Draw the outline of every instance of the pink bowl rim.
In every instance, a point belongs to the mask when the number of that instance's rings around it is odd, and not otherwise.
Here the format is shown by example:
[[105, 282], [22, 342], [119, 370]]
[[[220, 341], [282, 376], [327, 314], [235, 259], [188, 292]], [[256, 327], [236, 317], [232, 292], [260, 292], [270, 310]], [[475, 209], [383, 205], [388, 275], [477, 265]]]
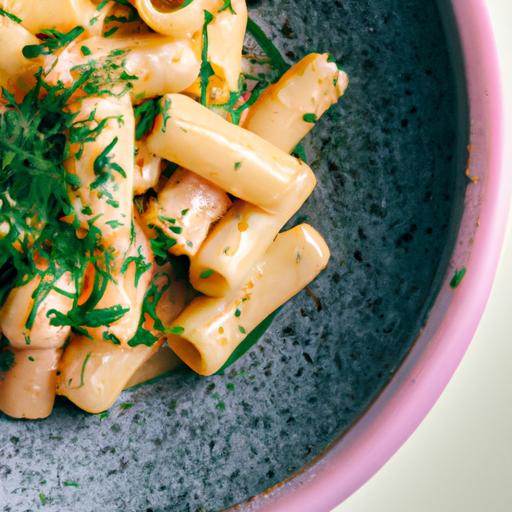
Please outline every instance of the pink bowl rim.
[[[331, 446], [324, 455], [292, 479], [234, 509], [244, 511], [287, 512], [291, 511], [312, 512], [330, 511], [347, 498], [373, 476], [410, 437], [436, 402], [453, 375], [470, 344], [488, 301], [505, 238], [512, 184], [504, 165], [504, 102], [500, 68], [494, 34], [485, 0], [452, 0], [451, 4], [456, 20], [463, 53], [470, 111], [470, 160], [468, 172], [481, 178], [468, 187], [463, 218], [449, 272], [433, 307], [426, 325], [412, 349], [385, 389], [365, 414], [350, 431]], [[449, 285], [454, 269], [467, 267], [467, 273], [459, 287], [454, 291]]]

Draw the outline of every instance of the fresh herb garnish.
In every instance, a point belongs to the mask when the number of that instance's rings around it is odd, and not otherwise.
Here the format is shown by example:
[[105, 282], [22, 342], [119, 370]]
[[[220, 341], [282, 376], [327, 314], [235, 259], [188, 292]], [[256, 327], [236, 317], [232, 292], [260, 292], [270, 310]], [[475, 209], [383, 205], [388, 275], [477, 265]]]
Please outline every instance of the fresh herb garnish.
[[308, 123], [315, 123], [318, 121], [318, 117], [313, 113], [308, 113], [303, 115], [303, 120]]
[[83, 34], [85, 30], [82, 26], [78, 26], [66, 33], [63, 33], [53, 29], [42, 30], [42, 33], [49, 37], [38, 45], [28, 45], [23, 48], [22, 51], [23, 56], [28, 59], [33, 59], [43, 55], [49, 55], [53, 53], [57, 50], [66, 46], [82, 34]]
[[455, 290], [462, 282], [466, 274], [467, 270], [465, 267], [464, 267], [455, 271], [450, 283], [450, 287]]
[[4, 9], [0, 8], [0, 15], [8, 18], [18, 24], [22, 23], [23, 20], [17, 16], [11, 13]]
[[77, 488], [79, 487], [79, 483], [75, 481], [70, 480], [66, 480], [62, 482], [65, 487], [72, 487]]
[[201, 91], [200, 98], [201, 105], [208, 105], [208, 87], [210, 79], [215, 73], [208, 59], [208, 26], [215, 18], [213, 14], [206, 10], [204, 12], [204, 22], [202, 31], [203, 43], [201, 55], [200, 80], [200, 87]]
[[229, 11], [232, 13], [230, 14], [236, 15], [236, 13], [233, 7], [232, 6], [232, 0], [223, 0], [223, 4], [218, 10], [219, 13], [229, 9]]

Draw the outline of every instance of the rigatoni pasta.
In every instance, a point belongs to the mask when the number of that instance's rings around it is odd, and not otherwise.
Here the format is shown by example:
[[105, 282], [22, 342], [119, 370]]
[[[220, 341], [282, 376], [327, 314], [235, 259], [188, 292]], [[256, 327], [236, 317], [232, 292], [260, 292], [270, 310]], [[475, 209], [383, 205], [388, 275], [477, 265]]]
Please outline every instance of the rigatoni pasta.
[[210, 375], [218, 371], [247, 334], [260, 324], [263, 320], [307, 285], [326, 267], [330, 256], [328, 248], [321, 236], [310, 226], [303, 224], [278, 236], [262, 259], [257, 262], [252, 273], [238, 292], [221, 298], [197, 297], [174, 322], [184, 330], [180, 335], [169, 336], [169, 344], [179, 357], [196, 372], [202, 375]]
[[34, 419], [49, 416], [57, 393], [88, 412], [99, 413], [113, 406], [124, 389], [166, 373], [181, 361], [205, 377], [219, 371], [258, 325], [315, 278], [328, 265], [329, 249], [319, 233], [305, 223], [279, 233], [313, 192], [318, 179], [305, 161], [290, 153], [326, 111], [342, 96], [349, 80], [327, 54], [311, 54], [285, 72], [284, 60], [273, 63], [274, 54], [243, 56], [248, 14], [245, 0], [131, 0], [67, 0], [59, 2], [0, 1], [0, 42], [7, 49], [0, 66], [0, 271], [0, 411], [13, 417]]
[[91, 0], [60, 0], [57, 2], [54, 0], [0, 0], [0, 7], [5, 11], [11, 14], [19, 19], [21, 24], [34, 34], [39, 33], [44, 30], [49, 30], [53, 29], [62, 32], [67, 32], [78, 26], [83, 26], [92, 29], [96, 24], [91, 22], [96, 14], [96, 7]]
[[302, 168], [308, 165], [285, 153], [263, 139], [226, 121], [211, 111], [186, 96], [178, 94], [165, 95], [161, 103], [163, 114], [157, 119], [155, 127], [148, 138], [148, 147], [154, 153], [194, 172], [235, 196], [243, 199], [270, 211], [275, 211], [281, 201], [291, 189]]

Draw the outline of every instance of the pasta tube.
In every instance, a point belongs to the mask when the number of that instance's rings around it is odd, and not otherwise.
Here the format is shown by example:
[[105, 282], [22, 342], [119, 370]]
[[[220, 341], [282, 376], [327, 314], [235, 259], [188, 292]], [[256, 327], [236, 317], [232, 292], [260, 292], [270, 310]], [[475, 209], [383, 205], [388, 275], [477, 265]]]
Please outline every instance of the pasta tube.
[[271, 214], [249, 203], [238, 200], [214, 228], [195, 256], [191, 259], [190, 278], [193, 287], [209, 296], [221, 297], [240, 287], [255, 264], [263, 255], [286, 222], [295, 214], [310, 195], [316, 186], [316, 179], [313, 173], [308, 167], [304, 167], [288, 196], [284, 198], [277, 213]]
[[[92, 413], [98, 413], [111, 407], [134, 374], [142, 365], [158, 352], [163, 342], [163, 338], [152, 346], [139, 345], [133, 348], [116, 346], [99, 340], [91, 340], [81, 337], [74, 337], [66, 350], [59, 366], [60, 372], [57, 388], [57, 394], [65, 396], [81, 408]], [[158, 303], [156, 311], [164, 326], [170, 326], [172, 322], [184, 308], [188, 295], [185, 285], [182, 281], [171, 279], [168, 287]], [[170, 265], [155, 270], [155, 275], [159, 276], [163, 273], [170, 274]], [[151, 329], [149, 324], [145, 323], [146, 328]]]
[[0, 0], [0, 7], [21, 19], [24, 26], [33, 33], [36, 34], [45, 29], [55, 29], [61, 32], [66, 32], [79, 25], [87, 28], [94, 29], [94, 23], [90, 24], [96, 13], [96, 6], [89, 0], [61, 0], [57, 1], [53, 0]]
[[70, 199], [81, 227], [88, 231], [91, 223], [100, 230], [102, 242], [108, 248], [113, 248], [118, 268], [129, 247], [133, 209], [133, 194], [135, 121], [132, 107], [127, 96], [120, 99], [113, 97], [97, 98], [91, 97], [78, 102], [73, 106], [80, 111], [75, 124], [77, 128], [87, 128], [93, 132], [89, 142], [72, 144], [70, 150], [71, 155], [65, 163], [66, 170], [77, 178], [81, 185], [70, 189]]
[[[172, 254], [194, 256], [207, 236], [211, 225], [222, 217], [226, 212], [231, 204], [227, 194], [214, 185], [193, 173], [182, 169], [177, 169], [157, 195], [156, 200], [151, 201], [146, 211], [142, 217], [147, 227], [154, 226], [163, 232], [167, 238], [177, 241], [169, 250]], [[154, 229], [149, 228], [151, 234], [155, 237]]]
[[137, 141], [135, 145], [136, 149], [134, 174], [133, 191], [134, 195], [138, 195], [143, 194], [151, 188], [155, 188], [159, 181], [162, 168], [162, 159], [151, 153], [147, 148], [145, 142]]
[[292, 151], [314, 126], [315, 122], [344, 94], [348, 84], [348, 77], [345, 72], [339, 70], [335, 62], [331, 62], [328, 54], [318, 54], [314, 53], [307, 56], [288, 70], [278, 82], [268, 87], [250, 109], [244, 127], [262, 137], [288, 153]]
[[[204, 11], [211, 11], [218, 5], [220, 5], [219, 0], [194, 0], [181, 7], [180, 2], [169, 2], [165, 0], [132, 0], [138, 11], [141, 18], [156, 32], [177, 38], [182, 37], [189, 36], [201, 30], [204, 22]], [[172, 7], [173, 3], [178, 5]]]
[[0, 411], [14, 418], [35, 419], [47, 418], [52, 412], [56, 391], [56, 380], [57, 364], [61, 354], [61, 350], [53, 349], [42, 350], [26, 349], [24, 350], [14, 350], [15, 359], [14, 366], [8, 371], [0, 376]]
[[309, 225], [303, 224], [279, 235], [264, 256], [258, 263], [245, 285], [239, 292], [222, 298], [214, 298], [200, 297], [195, 299], [175, 321], [174, 325], [184, 331], [180, 336], [174, 335], [169, 337], [168, 342], [173, 351], [193, 370], [202, 375], [210, 375], [218, 371], [224, 364], [231, 354], [247, 335], [275, 310], [295, 295], [321, 272], [327, 265], [329, 258], [329, 249], [320, 235]]
[[27, 45], [39, 44], [39, 40], [21, 25], [12, 20], [6, 16], [0, 16], [0, 47], [9, 51], [3, 51], [0, 61], [0, 85], [6, 85], [10, 79], [14, 79], [29, 69], [34, 64], [22, 55], [22, 48]]
[[231, 8], [227, 8], [222, 11], [215, 14], [215, 18], [208, 26], [208, 59], [214, 70], [216, 75], [223, 79], [227, 84], [230, 91], [238, 91], [242, 64], [242, 53], [247, 23], [247, 8], [245, 0], [231, 0]]
[[54, 283], [52, 275], [40, 273], [29, 280], [26, 284], [11, 290], [1, 311], [0, 318], [0, 329], [15, 349], [42, 349], [59, 348], [64, 344], [70, 333], [70, 326], [54, 326], [50, 324], [50, 319], [46, 314], [53, 309], [65, 314], [71, 310], [73, 303], [73, 298], [76, 292], [75, 284], [70, 272], [63, 273]]
[[164, 96], [162, 105], [163, 115], [158, 116], [154, 127], [147, 140], [148, 147], [153, 153], [195, 172], [227, 192], [269, 211], [276, 211], [279, 204], [290, 191], [297, 176], [307, 165], [246, 130], [232, 124], [210, 110], [184, 95], [173, 94]]
[[[95, 69], [94, 81], [104, 89], [110, 88], [117, 94], [129, 87], [131, 96], [135, 100], [183, 91], [193, 83], [199, 74], [201, 64], [199, 44], [192, 39], [173, 39], [152, 34], [135, 37], [125, 37], [113, 38], [93, 37], [73, 45], [69, 45], [59, 56], [56, 65], [53, 57], [48, 59], [48, 82], [54, 84], [61, 82], [66, 85], [72, 84], [78, 71], [85, 72], [91, 68]], [[83, 48], [87, 49], [84, 56]]]
[[93, 340], [83, 337], [74, 337], [66, 349], [59, 366], [60, 375], [57, 380], [57, 394], [65, 396], [83, 410], [92, 413], [98, 413], [110, 408], [114, 403], [135, 371], [154, 354], [162, 342], [157, 343], [152, 347], [140, 346], [133, 348], [123, 348], [98, 340]]
[[127, 311], [118, 321], [96, 328], [88, 328], [89, 334], [99, 340], [111, 339], [113, 336], [117, 342], [124, 346], [132, 339], [138, 328], [145, 295], [153, 276], [152, 264], [153, 258], [149, 242], [139, 224], [134, 222], [134, 241], [131, 245], [120, 269], [113, 269], [112, 278], [108, 282], [104, 293], [96, 306], [96, 309], [107, 309], [120, 306]]

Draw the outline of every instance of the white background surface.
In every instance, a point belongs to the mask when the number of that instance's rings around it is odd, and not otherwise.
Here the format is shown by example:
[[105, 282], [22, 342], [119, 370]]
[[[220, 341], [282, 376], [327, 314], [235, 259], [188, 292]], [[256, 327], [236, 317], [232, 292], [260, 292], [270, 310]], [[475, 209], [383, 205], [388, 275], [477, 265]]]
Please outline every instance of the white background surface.
[[[374, 478], [333, 512], [512, 512], [512, 220], [511, 216], [507, 241], [491, 298], [475, 338], [457, 373], [430, 414], [412, 437]], [[512, 147], [512, 0], [487, 0], [492, 16], [501, 57], [507, 96], [508, 131], [506, 140]], [[512, 160], [509, 161], [512, 174]]]

